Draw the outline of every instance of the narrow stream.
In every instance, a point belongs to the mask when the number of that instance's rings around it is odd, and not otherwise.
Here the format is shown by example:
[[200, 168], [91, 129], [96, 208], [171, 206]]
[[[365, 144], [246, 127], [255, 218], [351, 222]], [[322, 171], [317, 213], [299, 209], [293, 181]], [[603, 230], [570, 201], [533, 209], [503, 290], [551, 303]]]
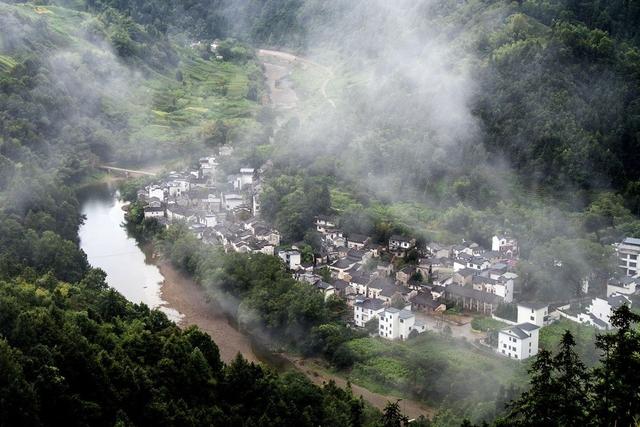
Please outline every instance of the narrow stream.
[[131, 301], [135, 303], [143, 303], [152, 308], [159, 308], [172, 320], [179, 322], [182, 316], [178, 311], [166, 306], [160, 295], [161, 286], [164, 279], [159, 270], [150, 260], [150, 255], [145, 253], [134, 238], [128, 234], [124, 226], [124, 203], [118, 197], [118, 193], [113, 184], [97, 184], [86, 187], [80, 192], [81, 210], [86, 219], [79, 231], [80, 245], [87, 255], [90, 264], [107, 272], [107, 283]]

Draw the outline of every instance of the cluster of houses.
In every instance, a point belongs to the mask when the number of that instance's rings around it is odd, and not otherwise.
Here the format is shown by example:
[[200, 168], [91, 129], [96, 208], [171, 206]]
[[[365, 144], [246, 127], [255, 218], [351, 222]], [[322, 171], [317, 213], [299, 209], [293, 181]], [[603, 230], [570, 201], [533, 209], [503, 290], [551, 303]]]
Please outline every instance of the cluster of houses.
[[252, 168], [241, 168], [237, 174], [220, 178], [218, 159], [231, 155], [231, 151], [222, 147], [218, 157], [212, 156], [200, 158], [197, 169], [183, 172], [171, 172], [164, 178], [148, 185], [137, 193], [138, 200], [144, 203], [144, 218], [154, 218], [162, 224], [167, 225], [173, 222], [184, 222], [196, 237], [209, 244], [222, 244], [226, 250], [244, 253], [263, 253], [269, 255], [275, 255], [275, 248], [280, 245], [280, 234], [257, 217], [259, 210], [260, 177], [264, 170], [256, 170]]
[[[374, 243], [369, 236], [343, 233], [334, 217], [318, 216], [315, 221], [315, 230], [321, 238], [321, 248], [309, 259], [303, 259], [301, 250], [295, 246], [280, 249], [280, 234], [260, 219], [260, 179], [264, 169], [242, 168], [232, 176], [220, 177], [218, 160], [231, 154], [223, 147], [218, 156], [200, 158], [197, 170], [170, 173], [165, 179], [149, 185], [139, 192], [138, 198], [145, 202], [144, 215], [166, 224], [175, 221], [185, 222], [195, 235], [206, 243], [221, 244], [226, 250], [244, 253], [261, 253], [279, 257], [295, 278], [314, 287], [327, 298], [334, 296], [344, 299], [353, 310], [353, 325], [363, 327], [373, 320], [378, 334], [382, 338], [403, 340], [427, 330], [423, 315], [443, 312], [448, 304], [454, 304], [464, 310], [495, 317], [495, 312], [500, 304], [513, 302], [519, 249], [517, 240], [506, 233], [493, 236], [489, 250], [472, 241], [455, 245], [427, 244], [419, 245], [414, 237], [392, 235], [385, 244]], [[640, 292], [636, 257], [640, 254], [640, 239], [627, 238], [616, 247], [624, 277], [609, 281], [606, 297], [595, 298], [580, 311], [572, 311], [569, 305], [554, 307], [551, 316], [547, 305], [518, 303], [518, 319], [498, 334], [498, 352], [510, 358], [525, 359], [538, 353], [538, 331], [552, 319], [561, 317], [607, 330], [611, 328], [610, 317], [613, 310], [623, 304], [631, 304], [630, 296]], [[411, 254], [412, 262], [403, 262]], [[327, 269], [332, 279], [327, 279]]]
[[[407, 339], [411, 333], [418, 334], [426, 330], [426, 325], [421, 319], [423, 314], [443, 312], [446, 308], [445, 301], [457, 304], [462, 308], [490, 315], [496, 310], [499, 304], [513, 301], [514, 283], [517, 276], [513, 271], [518, 254], [517, 241], [508, 235], [497, 235], [493, 237], [490, 251], [473, 242], [447, 246], [435, 244], [417, 245], [417, 239], [393, 234], [384, 245], [374, 243], [369, 236], [343, 233], [333, 217], [318, 216], [315, 221], [315, 230], [321, 237], [322, 247], [310, 262], [303, 263], [300, 251], [295, 247], [278, 251], [278, 255], [298, 279], [316, 286], [327, 297], [334, 295], [344, 298], [353, 309], [353, 324], [361, 328], [369, 321], [376, 319], [378, 323], [378, 333], [381, 337], [391, 339]], [[318, 268], [327, 268], [333, 279], [331, 284], [325, 282], [317, 272]], [[397, 262], [397, 258], [405, 258], [410, 252], [417, 262]]]

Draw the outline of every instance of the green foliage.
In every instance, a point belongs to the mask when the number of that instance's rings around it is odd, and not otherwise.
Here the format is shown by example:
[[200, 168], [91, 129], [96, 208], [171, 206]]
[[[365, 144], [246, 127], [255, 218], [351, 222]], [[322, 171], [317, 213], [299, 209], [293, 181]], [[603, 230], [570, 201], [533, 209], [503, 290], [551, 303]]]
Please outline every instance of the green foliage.
[[173, 225], [159, 236], [162, 252], [178, 267], [192, 275], [215, 297], [236, 301], [232, 311], [237, 311], [239, 321], [243, 327], [259, 336], [269, 335], [271, 346], [282, 345], [295, 347], [307, 354], [322, 354], [330, 360], [337, 358], [341, 367], [351, 365], [351, 355], [341, 345], [360, 333], [347, 328], [342, 319], [346, 311], [345, 303], [332, 297], [325, 301], [323, 295], [310, 285], [294, 280], [277, 257], [260, 254], [248, 255], [236, 253], [225, 254], [221, 249], [201, 244], [185, 226]]
[[400, 409], [399, 401], [394, 402], [388, 402], [384, 409], [382, 417], [382, 425], [385, 427], [400, 427], [405, 426], [409, 424], [408, 419], [405, 415], [403, 415]]
[[519, 383], [524, 372], [522, 367], [512, 362], [496, 358], [494, 354], [485, 354], [464, 343], [427, 332], [409, 341], [403, 342], [391, 342], [382, 339], [368, 338], [353, 339], [347, 344], [356, 356], [356, 361], [350, 373], [351, 380], [381, 393], [395, 392], [408, 397], [425, 401], [432, 405], [453, 410], [458, 418], [466, 416], [474, 420], [494, 417], [496, 413], [495, 400], [499, 390], [512, 383]]
[[178, 423], [184, 425], [254, 425], [258, 423], [296, 425], [304, 417], [313, 425], [334, 425], [359, 426], [363, 424], [362, 403], [348, 391], [329, 384], [321, 388], [313, 385], [301, 374], [277, 375], [268, 369], [248, 362], [240, 356], [227, 366], [221, 362], [218, 349], [209, 336], [194, 327], [181, 330], [160, 312], [149, 310], [145, 305], [133, 305], [105, 285], [103, 273], [92, 269], [82, 283], [71, 285], [43, 277], [34, 283], [20, 279], [0, 282], [0, 369], [0, 394], [3, 402], [0, 419], [6, 425], [117, 425], [123, 418], [134, 425]]
[[508, 413], [495, 425], [524, 426], [555, 425], [562, 426], [580, 425], [591, 426], [634, 425], [640, 415], [640, 406], [637, 399], [628, 399], [629, 394], [637, 393], [640, 376], [635, 368], [638, 363], [636, 356], [640, 350], [640, 332], [636, 325], [640, 320], [640, 316], [631, 312], [628, 306], [624, 305], [614, 311], [611, 322], [617, 331], [597, 336], [597, 347], [602, 351], [599, 364], [592, 370], [587, 370], [575, 349], [576, 343], [570, 331], [565, 331], [562, 336], [557, 353], [554, 357], [548, 349], [541, 349], [530, 370], [531, 378], [531, 388], [510, 404]]
[[488, 331], [493, 331], [501, 329], [508, 325], [504, 323], [489, 317], [475, 317], [471, 323], [472, 328], [477, 331], [487, 332]]

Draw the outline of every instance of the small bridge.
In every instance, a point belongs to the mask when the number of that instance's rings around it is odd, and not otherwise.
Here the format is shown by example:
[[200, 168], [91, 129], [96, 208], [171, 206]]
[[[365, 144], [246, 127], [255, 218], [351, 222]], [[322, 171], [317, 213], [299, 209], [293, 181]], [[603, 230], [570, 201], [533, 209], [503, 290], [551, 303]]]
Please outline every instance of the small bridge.
[[98, 165], [97, 168], [107, 171], [110, 174], [118, 174], [123, 175], [126, 177], [151, 176], [156, 176], [156, 173], [147, 171], [127, 169], [108, 165]]

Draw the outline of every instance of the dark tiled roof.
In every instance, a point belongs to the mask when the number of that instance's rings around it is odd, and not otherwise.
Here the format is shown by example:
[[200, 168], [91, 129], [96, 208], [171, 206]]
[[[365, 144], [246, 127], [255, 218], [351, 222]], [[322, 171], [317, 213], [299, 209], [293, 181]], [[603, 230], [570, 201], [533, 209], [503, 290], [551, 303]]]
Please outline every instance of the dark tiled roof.
[[384, 303], [383, 301], [376, 298], [372, 299], [365, 299], [364, 301], [358, 302], [357, 301], [356, 305], [362, 307], [363, 309], [378, 310], [382, 309], [384, 307]]
[[333, 284], [334, 288], [341, 291], [346, 289], [346, 288], [350, 286], [349, 283], [343, 280], [339, 279], [336, 279]]
[[338, 260], [331, 264], [332, 267], [339, 269], [346, 269], [351, 267], [354, 263], [354, 261], [343, 258]]
[[351, 242], [364, 244], [369, 238], [366, 236], [358, 234], [353, 234], [349, 236], [347, 240]]
[[476, 290], [470, 287], [466, 287], [457, 285], [450, 285], [446, 288], [445, 292], [450, 295], [472, 298], [479, 301], [493, 304], [497, 304], [503, 301], [502, 297], [489, 293]]
[[521, 306], [532, 309], [537, 310], [544, 308], [548, 306], [548, 304], [539, 302], [519, 302], [518, 305]]

